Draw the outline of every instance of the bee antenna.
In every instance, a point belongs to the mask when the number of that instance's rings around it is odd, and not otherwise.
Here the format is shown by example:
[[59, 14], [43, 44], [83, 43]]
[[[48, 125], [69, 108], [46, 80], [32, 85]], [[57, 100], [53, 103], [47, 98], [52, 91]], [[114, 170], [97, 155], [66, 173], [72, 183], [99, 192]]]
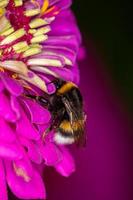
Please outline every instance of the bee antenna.
[[55, 79], [46, 84], [48, 85], [52, 83], [55, 83], [56, 84], [58, 80], [59, 79]]

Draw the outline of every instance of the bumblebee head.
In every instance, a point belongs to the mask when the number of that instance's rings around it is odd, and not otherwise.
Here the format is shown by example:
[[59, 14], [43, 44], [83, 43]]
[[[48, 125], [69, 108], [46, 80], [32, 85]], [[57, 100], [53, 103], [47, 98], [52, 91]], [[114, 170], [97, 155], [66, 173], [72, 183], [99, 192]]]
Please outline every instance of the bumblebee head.
[[57, 90], [61, 88], [61, 87], [67, 82], [61, 79], [56, 79], [52, 81], [54, 83]]

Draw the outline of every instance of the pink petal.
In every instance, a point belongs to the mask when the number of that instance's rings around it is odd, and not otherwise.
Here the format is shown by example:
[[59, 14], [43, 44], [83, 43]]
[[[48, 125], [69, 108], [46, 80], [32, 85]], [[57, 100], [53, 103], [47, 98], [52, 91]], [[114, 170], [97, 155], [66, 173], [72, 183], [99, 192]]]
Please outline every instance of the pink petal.
[[20, 114], [19, 105], [16, 97], [15, 96], [11, 96], [11, 107], [14, 112], [15, 112], [17, 119], [21, 118], [20, 117]]
[[0, 93], [0, 115], [2, 116], [7, 120], [11, 122], [15, 122], [17, 119], [16, 114], [12, 111], [10, 103], [10, 97], [7, 97], [4, 93]]
[[54, 143], [45, 143], [47, 144], [42, 144], [40, 145], [40, 149], [41, 153], [46, 165], [53, 166], [57, 164], [62, 158], [62, 154], [58, 148]]
[[26, 182], [29, 182], [31, 179], [33, 175], [33, 170], [32, 165], [28, 157], [27, 156], [26, 154], [22, 159], [14, 161], [13, 164], [15, 170], [16, 168], [16, 173], [17, 175], [22, 177]]
[[18, 198], [25, 199], [45, 199], [46, 197], [46, 193], [44, 184], [42, 179], [36, 170], [33, 171], [33, 175], [31, 180], [29, 182], [23, 181], [25, 180], [21, 177], [17, 176], [15, 172], [14, 171], [13, 166], [11, 162], [6, 162], [6, 166], [7, 182], [11, 190]]
[[62, 175], [66, 177], [70, 176], [72, 172], [73, 173], [75, 170], [75, 164], [73, 158], [69, 152], [65, 147], [61, 147], [63, 157], [61, 161], [60, 162], [56, 164], [55, 168], [57, 172], [58, 172]]
[[7, 190], [6, 185], [6, 180], [4, 168], [2, 160], [0, 158], [0, 200], [8, 200]]
[[2, 92], [4, 88], [4, 86], [1, 80], [0, 81], [0, 92]]
[[1, 73], [1, 77], [4, 84], [8, 91], [13, 95], [17, 96], [21, 95], [23, 91], [23, 87], [17, 82], [19, 81], [14, 80], [16, 79], [11, 78], [8, 76], [4, 74], [3, 76]]
[[38, 147], [37, 144], [32, 142], [33, 141], [28, 140], [25, 138], [22, 137], [19, 139], [22, 145], [27, 148], [27, 154], [31, 160], [32, 161], [37, 164], [40, 164], [42, 161], [42, 157]]
[[41, 124], [47, 123], [49, 122], [51, 117], [49, 111], [41, 106], [36, 102], [35, 102], [32, 100], [27, 99], [23, 101], [25, 102], [25, 104], [27, 107], [30, 113], [31, 117], [31, 121], [32, 123]]
[[16, 130], [19, 136], [20, 135], [21, 135], [29, 139], [37, 140], [41, 137], [40, 136], [38, 132], [30, 122], [30, 121], [22, 109], [21, 110], [21, 117], [19, 121], [18, 119], [16, 126]]
[[13, 131], [7, 122], [1, 117], [0, 118], [0, 141], [5, 141], [9, 143], [14, 141], [16, 139], [15, 135]]
[[0, 141], [0, 157], [6, 158], [12, 160], [17, 160], [22, 158], [23, 157], [23, 153], [22, 149], [21, 149], [19, 144], [14, 143], [10, 143], [9, 145], [9, 143], [5, 143]]

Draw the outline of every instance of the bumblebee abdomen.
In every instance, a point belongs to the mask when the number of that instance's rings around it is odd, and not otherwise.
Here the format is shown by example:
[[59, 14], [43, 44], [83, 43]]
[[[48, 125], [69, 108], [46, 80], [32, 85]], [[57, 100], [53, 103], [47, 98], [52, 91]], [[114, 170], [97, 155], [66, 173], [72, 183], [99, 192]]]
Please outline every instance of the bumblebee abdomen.
[[81, 135], [81, 134], [83, 131], [82, 120], [78, 120], [74, 122], [71, 125], [70, 121], [66, 120], [63, 120], [59, 126], [58, 128], [58, 132], [55, 135], [55, 139], [56, 143], [63, 144], [69, 144], [73, 143], [77, 140], [78, 140]]

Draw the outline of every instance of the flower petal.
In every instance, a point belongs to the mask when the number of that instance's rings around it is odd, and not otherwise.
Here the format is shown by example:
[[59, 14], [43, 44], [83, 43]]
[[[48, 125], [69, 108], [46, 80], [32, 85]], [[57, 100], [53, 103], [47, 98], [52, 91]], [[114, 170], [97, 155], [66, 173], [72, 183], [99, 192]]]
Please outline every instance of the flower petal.
[[17, 119], [19, 119], [21, 115], [20, 113], [19, 106], [17, 99], [15, 96], [11, 96], [11, 107], [14, 112], [15, 112]]
[[14, 80], [16, 79], [11, 78], [5, 74], [2, 76], [1, 74], [1, 78], [7, 90], [13, 95], [17, 96], [21, 95], [23, 91], [23, 87], [17, 82], [19, 81]]
[[2, 160], [0, 158], [0, 200], [8, 200], [8, 197], [6, 185], [6, 181], [4, 168]]
[[44, 143], [46, 144], [41, 144], [40, 147], [40, 151], [44, 160], [46, 165], [53, 166], [57, 164], [62, 158], [62, 154], [60, 150], [58, 148], [54, 143]]
[[17, 116], [16, 115], [11, 108], [10, 101], [9, 102], [9, 97], [7, 97], [4, 93], [0, 93], [0, 114], [3, 118], [4, 116], [4, 119], [11, 122], [15, 122], [17, 120]]
[[1, 117], [0, 118], [0, 141], [5, 141], [9, 143], [14, 141], [16, 138], [16, 137], [13, 131], [7, 122]]
[[75, 164], [73, 158], [69, 152], [65, 147], [60, 147], [62, 152], [63, 157], [61, 161], [56, 164], [55, 168], [57, 172], [58, 172], [63, 176], [67, 177], [71, 175], [75, 170]]
[[32, 123], [41, 124], [47, 123], [49, 122], [51, 117], [49, 111], [41, 106], [37, 103], [32, 100], [28, 99], [24, 100], [25, 105], [27, 106], [28, 110], [30, 113], [31, 117], [31, 121]]
[[54, 5], [55, 4], [61, 8], [61, 9], [65, 9], [69, 8], [72, 2], [72, 0], [48, 0], [50, 1], [50, 5]]
[[0, 157], [6, 158], [12, 160], [17, 160], [22, 158], [23, 157], [23, 153], [22, 149], [19, 144], [15, 143], [12, 143], [8, 144], [10, 143], [5, 143], [1, 141], [0, 142]]
[[17, 121], [16, 126], [16, 133], [17, 131], [18, 135], [21, 135], [29, 139], [37, 140], [41, 137], [40, 136], [38, 132], [30, 122], [28, 118], [22, 109], [21, 107], [21, 118]]
[[25, 155], [22, 159], [14, 161], [13, 164], [14, 169], [17, 175], [23, 178], [25, 180], [23, 181], [29, 182], [31, 179], [33, 175], [33, 169], [30, 161], [26, 154]]
[[4, 89], [4, 85], [2, 81], [0, 81], [0, 91], [1, 93]]
[[45, 199], [46, 197], [46, 193], [44, 184], [42, 179], [36, 170], [33, 171], [33, 175], [31, 180], [28, 182], [24, 181], [22, 177], [17, 176], [13, 168], [13, 166], [11, 162], [5, 162], [6, 166], [7, 182], [11, 190], [18, 198], [25, 199]]
[[42, 162], [42, 157], [37, 144], [32, 142], [32, 141], [25, 139], [27, 138], [22, 137], [20, 138], [19, 139], [22, 145], [26, 148], [27, 148], [27, 154], [31, 160], [33, 162], [37, 164], [43, 163]]

